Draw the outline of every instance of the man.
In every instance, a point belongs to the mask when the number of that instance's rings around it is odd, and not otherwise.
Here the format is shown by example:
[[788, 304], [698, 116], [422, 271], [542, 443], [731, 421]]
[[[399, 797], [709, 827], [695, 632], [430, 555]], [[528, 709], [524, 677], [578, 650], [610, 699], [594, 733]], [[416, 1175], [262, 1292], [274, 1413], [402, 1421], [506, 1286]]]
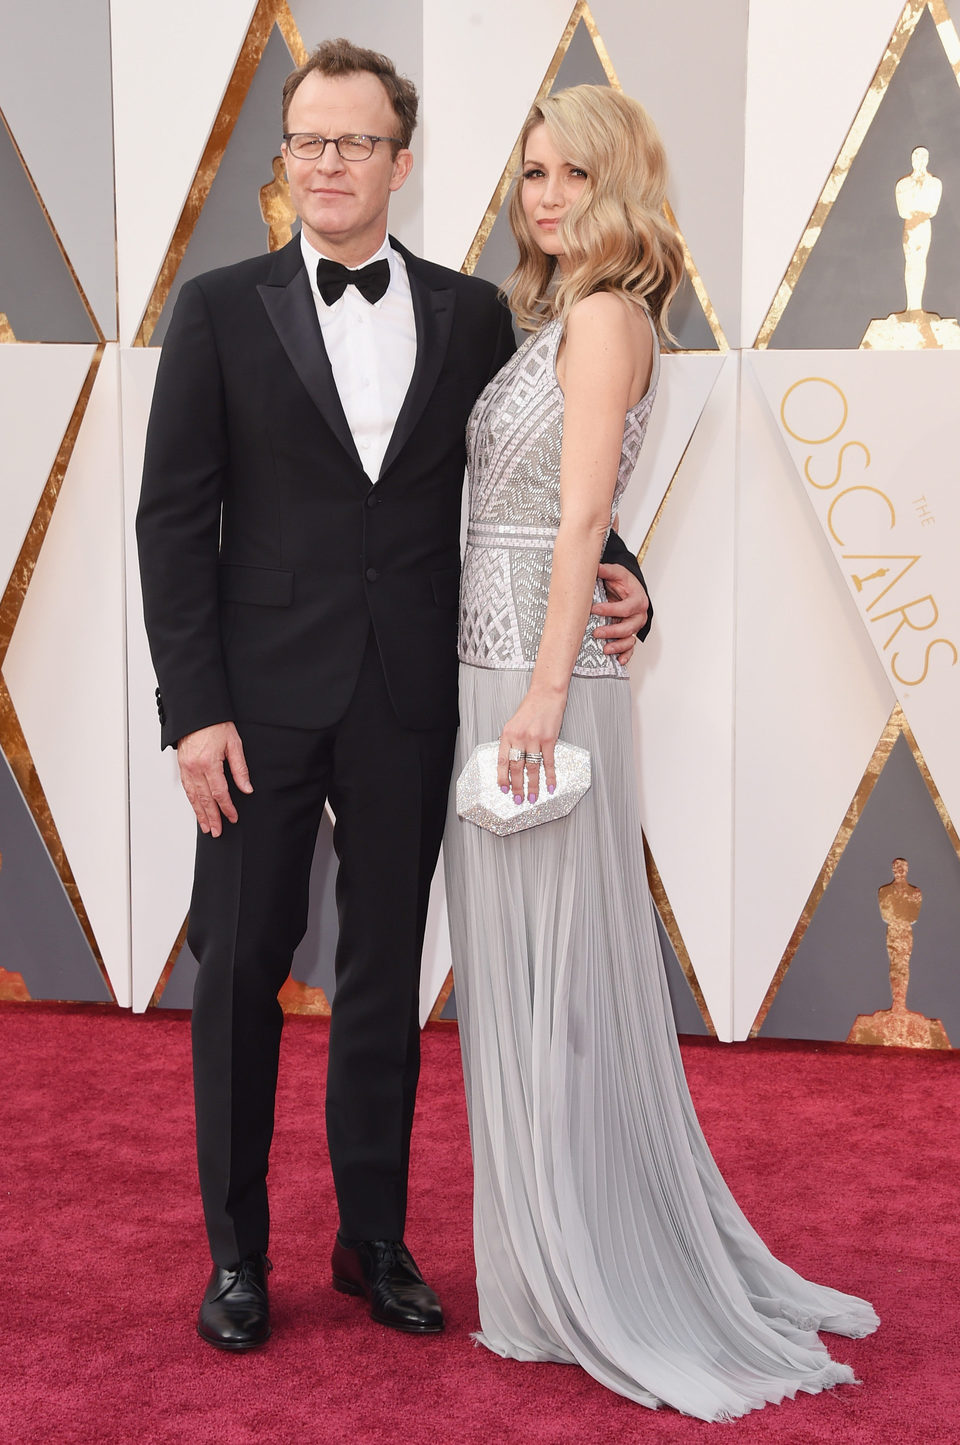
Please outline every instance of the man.
[[[327, 1133], [341, 1221], [332, 1260], [335, 1287], [366, 1297], [375, 1320], [413, 1333], [433, 1333], [443, 1326], [440, 1306], [403, 1243], [409, 1142], [419, 1064], [419, 964], [430, 883], [440, 843], [457, 721], [457, 626], [460, 502], [466, 416], [480, 391], [514, 349], [510, 319], [490, 285], [417, 259], [386, 236], [388, 202], [410, 173], [417, 93], [384, 57], [337, 40], [323, 44], [285, 84], [283, 154], [302, 232], [276, 253], [209, 273], [182, 287], [161, 359], [148, 434], [138, 526], [146, 621], [156, 668], [163, 745], [176, 744], [183, 784], [200, 830], [188, 940], [200, 965], [192, 1014], [199, 1174], [213, 1268], [197, 1321], [201, 1337], [221, 1349], [248, 1350], [269, 1337], [266, 1183], [282, 1015], [276, 998], [305, 927], [311, 859], [326, 797], [336, 813], [339, 930], [326, 1105]], [[620, 597], [609, 645], [628, 654], [648, 608], [643, 589], [617, 566], [605, 572]]]

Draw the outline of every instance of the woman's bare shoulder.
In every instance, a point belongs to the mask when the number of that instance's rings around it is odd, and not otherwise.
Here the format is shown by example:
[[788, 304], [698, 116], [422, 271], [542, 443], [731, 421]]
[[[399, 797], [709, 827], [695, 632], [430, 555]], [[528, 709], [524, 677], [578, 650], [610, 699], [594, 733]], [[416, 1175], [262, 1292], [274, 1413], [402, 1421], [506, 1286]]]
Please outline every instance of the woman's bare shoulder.
[[629, 359], [634, 362], [648, 360], [652, 355], [653, 344], [651, 327], [646, 313], [640, 306], [618, 293], [601, 291], [580, 299], [571, 308], [566, 319], [565, 336], [567, 352], [586, 359], [604, 357]]

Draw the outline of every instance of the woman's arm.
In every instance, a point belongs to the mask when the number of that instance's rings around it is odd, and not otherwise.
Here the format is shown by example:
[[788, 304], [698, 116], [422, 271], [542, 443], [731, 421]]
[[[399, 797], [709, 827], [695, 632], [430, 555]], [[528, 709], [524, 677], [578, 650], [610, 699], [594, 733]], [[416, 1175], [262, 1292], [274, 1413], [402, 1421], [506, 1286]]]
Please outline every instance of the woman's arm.
[[[499, 782], [521, 797], [524, 791], [523, 765], [506, 761], [509, 748], [542, 753], [548, 790], [555, 785], [553, 750], [563, 717], [569, 683], [589, 616], [599, 561], [609, 527], [612, 501], [620, 460], [626, 411], [644, 394], [652, 364], [652, 337], [644, 316], [610, 293], [597, 293], [576, 304], [569, 314], [558, 373], [565, 397], [560, 476], [561, 517], [554, 549], [546, 618], [528, 694], [501, 733]], [[530, 769], [531, 785], [535, 790], [539, 769]]]

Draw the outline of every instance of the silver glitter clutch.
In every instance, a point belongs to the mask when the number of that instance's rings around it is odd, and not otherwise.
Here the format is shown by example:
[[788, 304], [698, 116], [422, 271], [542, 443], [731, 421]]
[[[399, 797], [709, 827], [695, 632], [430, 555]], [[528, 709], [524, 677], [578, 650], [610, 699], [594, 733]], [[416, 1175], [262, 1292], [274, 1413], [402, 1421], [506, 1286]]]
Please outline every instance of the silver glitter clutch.
[[506, 836], [567, 815], [588, 790], [591, 782], [591, 762], [589, 750], [559, 740], [555, 746], [556, 790], [549, 795], [543, 785], [537, 803], [514, 803], [512, 792], [502, 793], [497, 780], [499, 740], [475, 748], [457, 780], [456, 791], [457, 812], [459, 816], [499, 836]]

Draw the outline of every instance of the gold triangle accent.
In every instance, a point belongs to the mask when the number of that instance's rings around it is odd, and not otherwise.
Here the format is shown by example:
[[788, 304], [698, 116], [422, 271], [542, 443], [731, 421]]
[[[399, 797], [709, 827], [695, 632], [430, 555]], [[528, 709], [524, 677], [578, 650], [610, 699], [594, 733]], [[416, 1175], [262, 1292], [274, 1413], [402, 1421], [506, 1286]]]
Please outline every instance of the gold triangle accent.
[[286, 0], [258, 0], [239, 54], [175, 229], [156, 283], [135, 338], [135, 346], [148, 346], [167, 300], [215, 178], [273, 29], [278, 28], [297, 66], [307, 58], [307, 53]]
[[170, 952], [155, 986], [147, 1007], [152, 1008], [157, 1007], [166, 988], [186, 939], [189, 915], [187, 915], [171, 948]]
[[[111, 998], [117, 1000], [88, 916], [5, 681], [0, 675], [0, 749], [8, 761], [75, 912]], [[0, 603], [0, 667], [4, 660], [24, 602], [76, 442], [105, 349], [102, 341], [96, 349], [43, 491]]]
[[[329, 1016], [332, 1010], [323, 989], [305, 984], [295, 979], [290, 974], [279, 991], [278, 1000], [285, 1015]], [[185, 943], [189, 919], [188, 914], [182, 925], [149, 1001], [148, 1008], [156, 1008], [160, 1003]]]
[[823, 227], [874, 119], [892, 78], [924, 11], [929, 10], [950, 65], [960, 83], [960, 39], [943, 0], [907, 0], [894, 28], [884, 53], [842, 146], [754, 343], [756, 350], [767, 348], [812, 251], [820, 237]]
[[[681, 244], [687, 277], [697, 297], [709, 327], [717, 343], [717, 350], [724, 353], [730, 349], [715, 309], [693, 259], [684, 235], [679, 226], [669, 201], [664, 201], [663, 210], [666, 218], [676, 232]], [[686, 354], [698, 354], [697, 349], [692, 349]], [[700, 354], [713, 354], [709, 350]]]
[[9, 343], [15, 343], [17, 339], [8, 318], [5, 313], [0, 312], [0, 344]]
[[[461, 268], [464, 274], [473, 274], [497, 216], [506, 198], [520, 162], [520, 137], [518, 136], [473, 240]], [[534, 98], [534, 104], [548, 94], [555, 81], [580, 20], [588, 9], [586, 0], [577, 0], [556, 49]], [[596, 44], [595, 34], [596, 28], [591, 16], [591, 36]], [[616, 84], [615, 76], [611, 80], [611, 72], [604, 66], [611, 84]]]
[[904, 736], [953, 847], [960, 857], [960, 838], [936, 786], [903, 711], [897, 702], [891, 713], [858, 787], [843, 819], [818, 877], [810, 893], [751, 1028], [749, 1038], [757, 1036], [807, 930], [862, 815], [863, 811], [899, 737]]
[[[583, 21], [608, 81], [613, 89], [623, 90], [587, 0], [577, 0], [534, 99], [534, 104], [544, 98], [554, 85], [579, 23]], [[462, 265], [461, 272], [472, 275], [518, 169], [520, 161], [520, 136], [516, 141]], [[719, 351], [727, 351], [729, 346], [715, 311], [669, 202], [665, 202], [663, 209], [665, 217], [676, 231], [682, 246], [685, 270], [699, 301]]]
[[74, 876], [5, 681], [0, 675], [0, 748], [8, 762], [66, 892], [112, 1001], [116, 1003], [116, 996]]
[[[102, 342], [106, 339], [77, 274], [49, 213], [11, 128], [0, 107], [0, 124], [6, 132], [38, 205], [60, 253], [62, 259], [78, 294], [93, 329], [95, 341]], [[11, 329], [9, 336], [0, 337], [4, 341], [16, 340]]]
[[32, 1002], [31, 997], [21, 974], [0, 967], [0, 1002]]
[[448, 973], [447, 977], [435, 1001], [428, 1017], [428, 1022], [453, 1022], [453, 1020], [443, 1020], [442, 1014], [455, 985], [452, 968]]
[[287, 979], [277, 995], [284, 1014], [329, 1017], [331, 1013], [331, 1006], [322, 988], [311, 986], [296, 980], [290, 975]]
[[717, 1033], [694, 968], [648, 842], [644, 834], [644, 847], [650, 892], [670, 941], [708, 1032], [711, 1036], [716, 1037]]
[[[704, 414], [712, 396], [713, 390], [720, 375], [719, 370], [713, 383], [667, 486], [659, 505], [636, 555], [638, 563], [642, 567], [643, 563], [681, 470], [690, 447], [697, 433]], [[685, 353], [686, 354], [705, 354], [714, 355], [718, 353], [697, 353]]]
[[3, 663], [37, 562], [76, 442], [105, 349], [105, 342], [97, 346], [50, 472], [18, 556], [0, 601], [0, 668]]
[[275, 22], [285, 41], [296, 66], [304, 65], [308, 58], [308, 52], [286, 0], [277, 0], [275, 11]]

